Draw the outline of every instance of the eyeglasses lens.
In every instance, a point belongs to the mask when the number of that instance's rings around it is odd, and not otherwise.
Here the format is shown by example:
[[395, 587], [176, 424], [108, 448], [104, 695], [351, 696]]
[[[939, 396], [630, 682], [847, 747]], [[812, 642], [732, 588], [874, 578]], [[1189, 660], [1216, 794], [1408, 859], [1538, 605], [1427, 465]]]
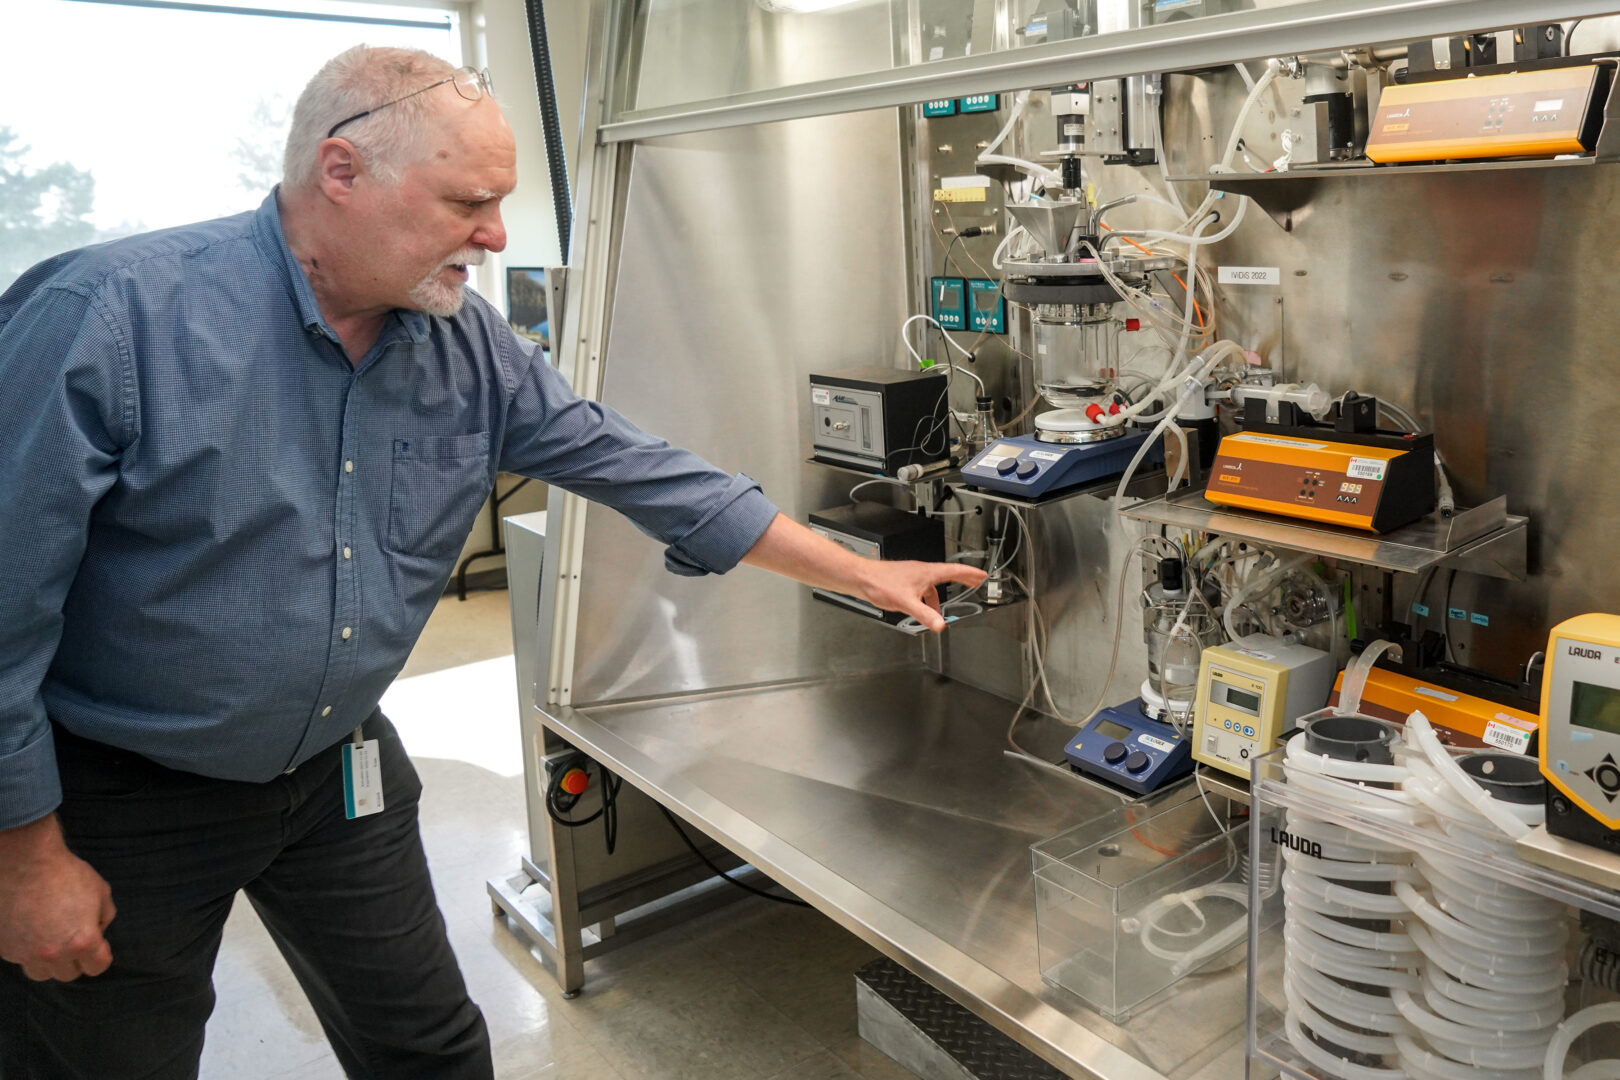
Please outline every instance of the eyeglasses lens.
[[452, 84], [459, 95], [470, 101], [476, 101], [487, 94], [492, 94], [492, 83], [488, 70], [477, 70], [470, 68], [462, 68], [455, 74]]

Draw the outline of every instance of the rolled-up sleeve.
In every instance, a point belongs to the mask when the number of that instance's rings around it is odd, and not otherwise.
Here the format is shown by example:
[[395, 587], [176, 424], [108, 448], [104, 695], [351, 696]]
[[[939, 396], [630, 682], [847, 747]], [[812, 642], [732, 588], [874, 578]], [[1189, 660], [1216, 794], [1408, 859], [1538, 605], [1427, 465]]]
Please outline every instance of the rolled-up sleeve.
[[61, 800], [52, 733], [39, 688], [61, 642], [63, 604], [85, 551], [92, 507], [114, 484], [119, 457], [135, 426], [134, 373], [107, 310], [87, 293], [48, 286], [22, 301], [26, 279], [0, 300], [0, 500], [0, 750], [0, 830], [20, 826], [52, 812]]
[[777, 514], [777, 508], [749, 476], [725, 472], [692, 453], [643, 431], [612, 409], [576, 396], [555, 369], [514, 337], [507, 352], [516, 385], [507, 417], [500, 466], [503, 471], [529, 476], [606, 505], [627, 516], [640, 530], [666, 544], [665, 565], [676, 574], [691, 576], [730, 571], [754, 545]]

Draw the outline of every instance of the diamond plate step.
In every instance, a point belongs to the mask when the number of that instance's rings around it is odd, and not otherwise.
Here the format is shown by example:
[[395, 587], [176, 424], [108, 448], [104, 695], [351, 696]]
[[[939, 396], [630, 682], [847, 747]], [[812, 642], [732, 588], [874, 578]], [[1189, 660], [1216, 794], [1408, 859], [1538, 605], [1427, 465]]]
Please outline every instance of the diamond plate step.
[[870, 962], [855, 973], [860, 1036], [924, 1080], [1062, 1080], [1064, 1075], [892, 960], [885, 958]]

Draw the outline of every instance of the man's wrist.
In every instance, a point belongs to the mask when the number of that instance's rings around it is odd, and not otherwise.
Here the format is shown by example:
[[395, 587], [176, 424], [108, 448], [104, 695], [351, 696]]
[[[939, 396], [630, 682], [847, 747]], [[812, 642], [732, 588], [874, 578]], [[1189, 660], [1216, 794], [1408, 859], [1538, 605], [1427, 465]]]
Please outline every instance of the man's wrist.
[[59, 821], [53, 812], [27, 824], [0, 831], [0, 863], [18, 863], [54, 853], [65, 847]]

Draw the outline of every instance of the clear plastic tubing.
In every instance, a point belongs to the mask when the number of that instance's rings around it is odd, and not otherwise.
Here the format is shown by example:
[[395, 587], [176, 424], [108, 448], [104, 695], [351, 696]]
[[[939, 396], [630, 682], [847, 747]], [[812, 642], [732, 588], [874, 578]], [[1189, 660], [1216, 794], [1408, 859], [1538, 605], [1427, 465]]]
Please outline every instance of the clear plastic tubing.
[[[1320, 1075], [1338, 1080], [1393, 1080], [1400, 1077], [1398, 1040], [1416, 1031], [1400, 1013], [1394, 995], [1421, 992], [1417, 947], [1400, 922], [1409, 912], [1395, 891], [1422, 881], [1407, 849], [1363, 835], [1311, 811], [1290, 808], [1285, 821], [1289, 838], [1284, 847], [1285, 1032], [1292, 1046]], [[1284, 763], [1288, 783], [1321, 799], [1365, 812], [1382, 801], [1396, 817], [1413, 818], [1420, 812], [1399, 789], [1408, 772], [1396, 755], [1399, 733], [1393, 726], [1368, 717], [1323, 714], [1303, 722], [1302, 732], [1288, 742]]]
[[[1414, 1080], [1541, 1080], [1550, 1045], [1563, 1017], [1562, 988], [1569, 977], [1564, 957], [1568, 932], [1560, 905], [1490, 876], [1477, 859], [1430, 847], [1416, 857], [1419, 880], [1396, 882], [1395, 893], [1409, 909], [1408, 932], [1420, 951], [1421, 988], [1391, 994], [1402, 1016], [1415, 1030], [1397, 1040], [1401, 1065]], [[1536, 761], [1489, 750], [1454, 758], [1439, 742], [1426, 717], [1418, 711], [1407, 720], [1408, 778], [1403, 787], [1431, 817], [1427, 825], [1483, 857], [1511, 846], [1511, 836], [1539, 822], [1544, 813]]]

